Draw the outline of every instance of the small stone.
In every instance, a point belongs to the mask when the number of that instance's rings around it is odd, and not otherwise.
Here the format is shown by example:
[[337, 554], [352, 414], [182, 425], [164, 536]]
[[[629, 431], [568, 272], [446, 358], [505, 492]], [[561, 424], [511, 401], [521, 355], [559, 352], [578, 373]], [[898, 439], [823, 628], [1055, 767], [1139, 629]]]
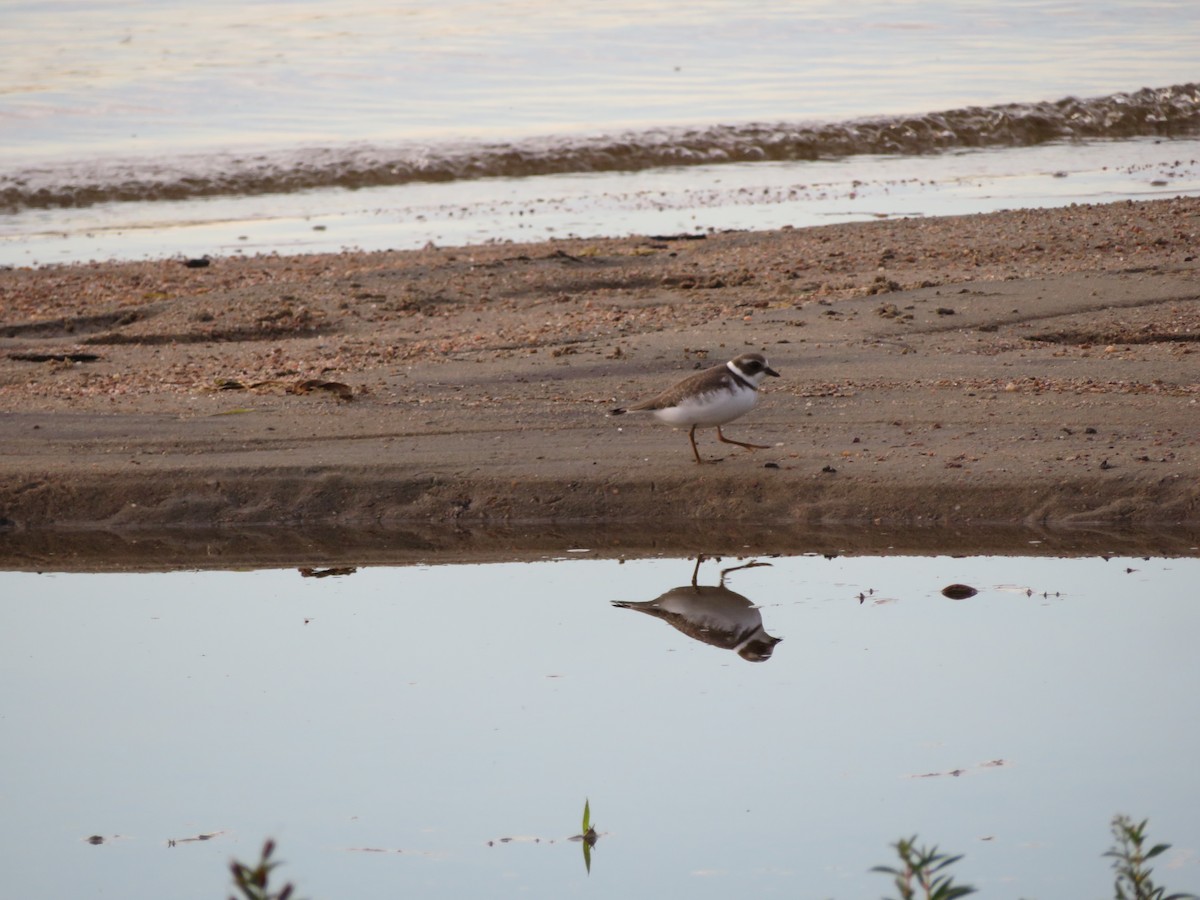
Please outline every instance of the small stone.
[[956, 583], [946, 586], [941, 593], [949, 599], [958, 600], [966, 599], [975, 596], [978, 592], [976, 589], [968, 585]]

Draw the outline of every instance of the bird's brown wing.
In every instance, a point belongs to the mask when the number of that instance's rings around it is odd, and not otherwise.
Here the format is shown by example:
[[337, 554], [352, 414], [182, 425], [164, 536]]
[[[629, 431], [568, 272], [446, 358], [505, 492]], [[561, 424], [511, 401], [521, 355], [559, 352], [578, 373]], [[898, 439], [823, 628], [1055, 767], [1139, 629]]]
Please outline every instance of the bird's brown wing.
[[[678, 405], [681, 398], [687, 394], [695, 392], [698, 386], [707, 381], [714, 388], [727, 386], [733, 377], [726, 366], [722, 364], [696, 373], [678, 382], [666, 390], [655, 396], [628, 407], [628, 411], [652, 411]], [[719, 373], [721, 377], [714, 380], [714, 373]]]

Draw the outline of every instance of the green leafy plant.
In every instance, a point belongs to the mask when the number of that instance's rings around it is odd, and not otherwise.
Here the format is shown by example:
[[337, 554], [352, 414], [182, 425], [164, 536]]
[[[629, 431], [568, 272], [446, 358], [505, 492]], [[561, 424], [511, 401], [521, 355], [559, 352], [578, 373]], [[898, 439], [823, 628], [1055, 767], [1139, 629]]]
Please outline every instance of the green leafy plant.
[[[289, 900], [293, 891], [293, 885], [289, 883], [277, 892], [272, 892], [269, 883], [271, 873], [280, 863], [270, 861], [276, 845], [269, 838], [263, 845], [259, 862], [252, 868], [235, 859], [230, 864], [235, 886], [245, 900]], [[238, 900], [232, 896], [229, 900]]]
[[1117, 872], [1114, 886], [1115, 900], [1196, 900], [1195, 895], [1181, 893], [1167, 895], [1164, 888], [1155, 886], [1150, 878], [1152, 870], [1148, 862], [1170, 848], [1170, 844], [1156, 844], [1145, 850], [1147, 819], [1135, 824], [1128, 816], [1117, 814], [1112, 821], [1112, 830], [1117, 844], [1103, 855], [1114, 859], [1113, 868]]
[[898, 867], [876, 866], [870, 870], [892, 875], [900, 900], [914, 900], [919, 897], [928, 900], [953, 900], [976, 892], [974, 887], [955, 885], [951, 876], [944, 871], [963, 857], [938, 853], [937, 847], [916, 847], [916, 835], [908, 839], [901, 839], [894, 844], [901, 863]]
[[590, 876], [591, 853], [592, 849], [597, 843], [599, 836], [591, 822], [590, 815], [590, 802], [585, 797], [585, 804], [582, 821], [582, 832], [571, 840], [581, 841], [586, 870]]
[[585, 839], [591, 836], [594, 844], [595, 837], [595, 833], [594, 829], [591, 825], [590, 818], [590, 804], [589, 800], [585, 798], [585, 804], [582, 821], [582, 833]]

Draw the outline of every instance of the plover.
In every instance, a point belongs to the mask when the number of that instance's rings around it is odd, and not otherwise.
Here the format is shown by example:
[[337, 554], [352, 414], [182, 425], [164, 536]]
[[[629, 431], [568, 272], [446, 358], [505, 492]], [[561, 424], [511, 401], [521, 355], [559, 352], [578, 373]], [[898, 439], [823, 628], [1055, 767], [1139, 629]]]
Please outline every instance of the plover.
[[696, 373], [654, 397], [631, 406], [611, 410], [612, 415], [643, 411], [652, 412], [660, 421], [677, 426], [690, 425], [689, 437], [697, 464], [703, 462], [696, 445], [695, 434], [697, 427], [716, 427], [719, 441], [751, 449], [767, 449], [767, 445], [759, 445], [732, 440], [724, 436], [720, 427], [750, 411], [757, 403], [759, 386], [765, 376], [779, 377], [779, 373], [772, 369], [762, 354], [753, 352], [743, 354], [728, 362]]
[[725, 586], [725, 576], [736, 570], [770, 564], [754, 562], [721, 571], [719, 584], [715, 586], [697, 585], [698, 567], [705, 557], [699, 556], [697, 560], [691, 584], [674, 588], [648, 602], [612, 601], [612, 606], [638, 611], [661, 619], [690, 638], [723, 649], [732, 650], [745, 660], [752, 662], [763, 662], [771, 658], [774, 648], [782, 639], [770, 635], [765, 631], [759, 609], [749, 599]]

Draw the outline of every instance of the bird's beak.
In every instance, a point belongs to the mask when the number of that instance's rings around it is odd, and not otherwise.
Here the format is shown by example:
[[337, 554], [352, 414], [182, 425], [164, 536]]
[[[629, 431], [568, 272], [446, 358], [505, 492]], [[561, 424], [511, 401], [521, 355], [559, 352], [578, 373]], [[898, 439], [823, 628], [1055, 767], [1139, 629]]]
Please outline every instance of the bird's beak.
[[779, 373], [770, 367], [766, 367], [764, 371], [767, 375], [775, 377], [780, 377]]

